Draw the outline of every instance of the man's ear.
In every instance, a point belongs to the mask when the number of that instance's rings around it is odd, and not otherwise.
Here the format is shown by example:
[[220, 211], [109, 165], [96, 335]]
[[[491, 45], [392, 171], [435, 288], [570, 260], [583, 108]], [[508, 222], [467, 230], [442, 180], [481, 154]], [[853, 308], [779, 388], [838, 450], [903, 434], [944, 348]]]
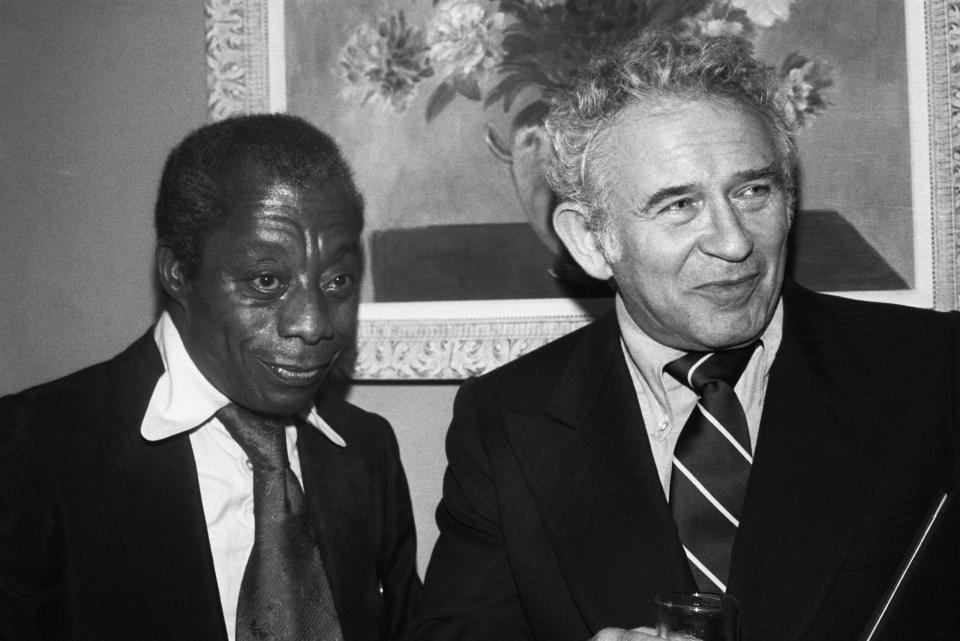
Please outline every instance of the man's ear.
[[184, 273], [183, 266], [170, 247], [160, 245], [157, 248], [155, 256], [160, 284], [168, 296], [175, 300], [180, 300], [187, 287], [187, 279]]
[[596, 232], [591, 229], [588, 223], [590, 213], [586, 206], [576, 202], [564, 201], [557, 206], [553, 213], [553, 225], [556, 232], [572, 257], [587, 274], [596, 279], [606, 281], [612, 277], [613, 273], [607, 260], [600, 248]]

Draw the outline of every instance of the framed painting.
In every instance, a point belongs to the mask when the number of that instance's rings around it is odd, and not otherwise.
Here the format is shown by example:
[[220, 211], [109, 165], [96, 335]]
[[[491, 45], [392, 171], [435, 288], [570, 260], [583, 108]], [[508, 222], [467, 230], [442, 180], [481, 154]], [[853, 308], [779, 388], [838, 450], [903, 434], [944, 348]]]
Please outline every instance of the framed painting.
[[[428, 0], [205, 0], [210, 117], [216, 119], [239, 113], [285, 110], [304, 117], [335, 136], [354, 169], [368, 205], [365, 235], [368, 275], [362, 297], [356, 378], [370, 380], [439, 380], [463, 378], [483, 373], [587, 323], [610, 304], [604, 288], [582, 281], [567, 266], [542, 217], [530, 214], [538, 195], [524, 182], [518, 124], [538, 99], [529, 86], [511, 92], [508, 109], [466, 99], [473, 91], [411, 61], [387, 94], [354, 82], [383, 46], [423, 39], [440, 6]], [[897, 0], [770, 0], [749, 5], [770, 7], [751, 33], [759, 56], [774, 63], [796, 52], [824, 62], [830, 79], [825, 108], [798, 137], [803, 169], [803, 202], [790, 238], [792, 277], [811, 288], [852, 297], [941, 309], [958, 308], [956, 219], [960, 149], [955, 141], [960, 77], [950, 66], [960, 46], [960, 2]], [[491, 29], [507, 16], [488, 11], [498, 3], [487, 0], [461, 0], [460, 5], [486, 6]]]

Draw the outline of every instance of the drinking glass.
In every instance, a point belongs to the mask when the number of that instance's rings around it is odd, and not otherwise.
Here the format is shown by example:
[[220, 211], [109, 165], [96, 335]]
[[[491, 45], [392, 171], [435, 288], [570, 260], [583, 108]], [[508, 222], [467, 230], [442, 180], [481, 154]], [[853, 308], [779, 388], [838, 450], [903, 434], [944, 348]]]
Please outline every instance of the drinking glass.
[[738, 641], [737, 601], [731, 596], [718, 594], [679, 592], [658, 595], [655, 599], [658, 611], [658, 620], [657, 633], [660, 638], [676, 641]]

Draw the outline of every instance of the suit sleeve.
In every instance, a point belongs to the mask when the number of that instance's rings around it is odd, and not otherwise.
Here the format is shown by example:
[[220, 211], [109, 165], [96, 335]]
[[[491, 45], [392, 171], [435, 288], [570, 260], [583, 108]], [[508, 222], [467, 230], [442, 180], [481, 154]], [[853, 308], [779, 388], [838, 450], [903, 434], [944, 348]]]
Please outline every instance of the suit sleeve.
[[517, 641], [532, 638], [512, 576], [510, 561], [499, 521], [496, 489], [491, 472], [491, 466], [482, 441], [481, 432], [485, 425], [477, 410], [484, 406], [476, 398], [474, 381], [467, 381], [458, 392], [446, 445], [448, 462], [443, 485], [443, 496], [436, 514], [440, 533], [428, 567], [424, 589], [424, 601], [411, 638], [416, 641], [480, 640]]
[[50, 470], [45, 465], [33, 408], [19, 396], [0, 398], [0, 640], [30, 641], [56, 638], [56, 633], [52, 628], [59, 588], [56, 548], [57, 530]]

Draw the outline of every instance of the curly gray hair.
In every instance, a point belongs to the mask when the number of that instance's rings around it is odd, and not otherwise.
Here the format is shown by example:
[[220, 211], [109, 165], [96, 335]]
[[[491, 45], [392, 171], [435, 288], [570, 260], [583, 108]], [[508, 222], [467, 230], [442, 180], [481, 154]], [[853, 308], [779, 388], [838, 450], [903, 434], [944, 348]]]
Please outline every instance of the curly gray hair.
[[716, 37], [687, 36], [653, 30], [643, 32], [636, 38], [592, 63], [583, 80], [561, 98], [546, 120], [546, 127], [553, 146], [553, 157], [547, 171], [548, 181], [561, 199], [580, 203], [589, 213], [587, 224], [592, 230], [602, 233], [609, 219], [609, 197], [613, 186], [605, 180], [599, 167], [587, 160], [591, 142], [630, 104], [652, 105], [666, 97], [710, 100], [739, 106], [757, 117], [767, 128], [776, 145], [788, 198], [788, 212], [792, 213], [796, 201], [798, 165], [792, 130], [785, 116], [784, 103], [777, 95], [778, 83], [775, 70], [752, 57], [752, 44], [742, 39], [728, 36]]

